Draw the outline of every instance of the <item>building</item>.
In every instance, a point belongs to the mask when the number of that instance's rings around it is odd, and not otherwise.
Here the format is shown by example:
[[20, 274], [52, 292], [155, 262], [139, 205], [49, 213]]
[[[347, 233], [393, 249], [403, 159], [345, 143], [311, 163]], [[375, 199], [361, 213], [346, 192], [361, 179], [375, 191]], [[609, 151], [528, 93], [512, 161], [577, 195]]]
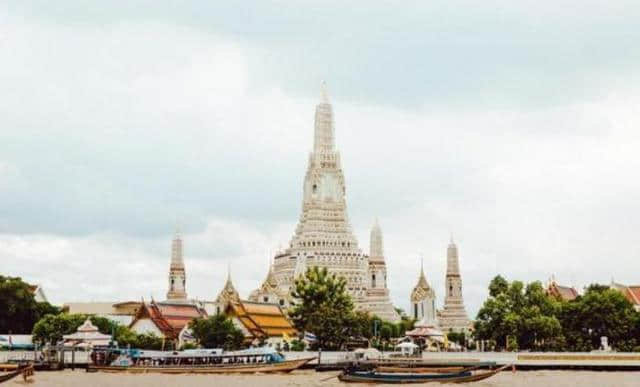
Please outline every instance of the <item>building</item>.
[[640, 312], [640, 285], [635, 285], [627, 286], [622, 284], [616, 283], [612, 281], [610, 287], [621, 292], [629, 301], [634, 306], [635, 310]]
[[441, 329], [446, 332], [453, 331], [466, 331], [470, 329], [471, 324], [465, 309], [462, 291], [462, 281], [459, 268], [459, 264], [458, 249], [452, 237], [447, 249], [447, 267], [445, 279], [445, 297], [443, 310], [439, 314], [438, 318]]
[[175, 236], [172, 242], [171, 253], [171, 260], [169, 269], [168, 284], [167, 300], [174, 301], [187, 301], [186, 284], [186, 275], [183, 257], [183, 243], [178, 231], [177, 230]]
[[387, 272], [384, 252], [382, 231], [380, 227], [377, 218], [371, 231], [370, 236], [369, 265], [369, 276], [370, 280], [369, 287], [367, 291], [367, 299], [366, 310], [386, 321], [397, 322], [401, 319], [391, 302], [387, 285]]
[[288, 297], [287, 291], [280, 287], [275, 277], [272, 264], [270, 264], [267, 275], [265, 279], [259, 288], [251, 292], [248, 299], [252, 302], [273, 303], [281, 306], [285, 306], [285, 301]]
[[187, 330], [190, 322], [195, 319], [208, 317], [206, 311], [196, 303], [175, 302], [168, 301], [159, 303], [152, 300], [150, 303], [142, 302], [141, 305], [129, 327], [130, 329], [139, 334], [153, 334], [157, 336], [173, 342], [177, 345], [181, 344], [182, 337]]
[[93, 316], [103, 317], [127, 327], [131, 323], [138, 310], [143, 303], [139, 301], [125, 301], [123, 302], [87, 302], [65, 303], [62, 308], [62, 312], [72, 314], [81, 314]]
[[33, 295], [36, 302], [48, 302], [48, 300], [43, 290], [42, 286], [38, 284], [34, 285], [28, 284], [29, 288], [29, 289]]
[[[308, 267], [319, 266], [345, 279], [347, 283], [347, 290], [359, 310], [389, 310], [393, 305], [386, 306], [384, 298], [385, 290], [378, 286], [374, 293], [369, 292], [372, 279], [369, 258], [358, 246], [358, 242], [352, 232], [347, 213], [346, 188], [340, 155], [336, 148], [333, 111], [323, 83], [321, 102], [316, 106], [315, 115], [313, 151], [309, 154], [307, 171], [304, 179], [303, 190], [302, 209], [298, 224], [287, 248], [275, 255], [271, 269], [272, 273], [267, 276], [269, 282], [252, 292], [252, 299], [261, 303], [266, 298], [271, 302], [277, 301], [279, 305], [286, 308], [292, 303], [291, 291], [295, 278], [304, 273]], [[376, 264], [373, 270], [386, 271], [386, 267]], [[376, 284], [384, 284], [384, 276], [378, 279], [379, 272], [376, 276]]]
[[212, 303], [205, 303], [205, 308], [209, 314], [218, 314], [227, 310], [228, 306], [232, 303], [236, 303], [240, 302], [240, 296], [232, 282], [230, 270], [228, 272], [226, 281], [224, 286], [218, 294], [214, 302]]
[[571, 301], [577, 298], [579, 294], [576, 289], [572, 287], [559, 285], [556, 281], [554, 276], [552, 276], [547, 285], [546, 292], [549, 295], [561, 300], [566, 301]]
[[436, 304], [436, 296], [435, 292], [428, 282], [425, 275], [423, 265], [421, 265], [421, 271], [416, 286], [413, 288], [410, 299], [411, 310], [410, 312], [413, 319], [419, 322], [423, 322], [427, 326], [437, 326]]
[[268, 345], [280, 345], [287, 337], [292, 338], [297, 337], [297, 332], [282, 310], [279, 305], [275, 304], [251, 302], [247, 301], [230, 302], [225, 309], [225, 314], [231, 318], [235, 326], [241, 330], [245, 336], [246, 342], [254, 345], [266, 343]]

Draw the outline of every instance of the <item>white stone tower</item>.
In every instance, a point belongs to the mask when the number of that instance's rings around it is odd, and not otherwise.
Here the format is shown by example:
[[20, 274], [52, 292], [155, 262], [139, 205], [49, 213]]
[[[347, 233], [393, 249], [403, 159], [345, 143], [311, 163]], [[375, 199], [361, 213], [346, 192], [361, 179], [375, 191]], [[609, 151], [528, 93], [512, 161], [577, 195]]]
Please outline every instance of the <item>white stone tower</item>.
[[368, 301], [366, 309], [371, 313], [387, 321], [398, 322], [400, 318], [389, 298], [389, 290], [387, 287], [387, 273], [384, 253], [382, 232], [377, 219], [370, 233], [369, 272], [369, 288], [367, 292]]
[[[297, 267], [299, 275], [304, 268], [316, 266], [328, 268], [330, 272], [347, 279], [347, 289], [357, 308], [366, 309], [367, 303], [367, 291], [369, 283], [369, 264], [367, 256], [359, 249], [357, 241], [351, 230], [347, 214], [345, 181], [341, 165], [340, 154], [335, 148], [333, 111], [323, 82], [321, 100], [316, 107], [315, 114], [313, 151], [309, 155], [307, 172], [304, 179], [303, 190], [302, 210], [298, 224], [288, 247], [275, 255], [273, 265], [273, 276], [278, 285], [278, 293], [285, 299], [279, 304], [288, 307], [291, 301], [290, 293]], [[256, 297], [260, 298], [260, 292], [255, 292]]]
[[465, 309], [462, 291], [462, 284], [459, 267], [458, 251], [457, 247], [452, 237], [447, 249], [447, 268], [445, 282], [445, 299], [444, 308], [440, 314], [440, 325], [443, 330], [448, 331], [457, 331], [468, 330], [470, 323]]
[[171, 261], [169, 271], [169, 288], [167, 294], [167, 300], [174, 301], [186, 301], [187, 297], [186, 290], [186, 275], [183, 257], [183, 246], [181, 237], [179, 232], [177, 229], [175, 236], [172, 242], [171, 255]]
[[421, 270], [418, 281], [411, 294], [410, 303], [411, 307], [410, 316], [423, 326], [437, 326], [435, 300], [436, 302], [436, 297], [435, 292], [428, 282], [425, 275], [424, 270], [423, 263], [421, 263]]

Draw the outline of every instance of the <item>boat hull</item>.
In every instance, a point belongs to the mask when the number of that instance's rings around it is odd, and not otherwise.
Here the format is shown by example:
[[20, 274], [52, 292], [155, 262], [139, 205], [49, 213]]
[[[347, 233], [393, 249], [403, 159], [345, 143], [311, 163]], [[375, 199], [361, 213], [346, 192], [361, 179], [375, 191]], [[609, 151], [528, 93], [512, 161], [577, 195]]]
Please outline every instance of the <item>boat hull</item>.
[[277, 363], [257, 364], [236, 364], [209, 366], [192, 366], [174, 367], [152, 366], [97, 366], [89, 365], [87, 371], [142, 373], [182, 374], [214, 374], [237, 373], [285, 373], [290, 372], [301, 367], [315, 358], [315, 356], [310, 358], [306, 358], [294, 360], [290, 360]]
[[446, 374], [418, 374], [370, 373], [343, 373], [337, 377], [343, 382], [362, 383], [368, 383], [401, 384], [434, 383], [462, 383], [480, 381], [488, 378], [511, 366], [512, 365], [506, 365], [497, 369], [489, 371], [476, 373], [465, 372]]

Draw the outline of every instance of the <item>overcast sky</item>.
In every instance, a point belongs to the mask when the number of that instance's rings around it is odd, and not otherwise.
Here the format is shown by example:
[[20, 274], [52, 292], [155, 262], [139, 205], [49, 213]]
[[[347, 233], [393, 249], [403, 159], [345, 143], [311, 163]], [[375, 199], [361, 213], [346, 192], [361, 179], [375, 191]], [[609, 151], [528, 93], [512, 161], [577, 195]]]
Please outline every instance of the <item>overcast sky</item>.
[[451, 232], [459, 246], [464, 298], [473, 317], [487, 294], [488, 281], [499, 273], [510, 279], [546, 281], [553, 273], [559, 282], [580, 288], [592, 282], [639, 283], [640, 253], [640, 117], [640, 4], [636, 1], [517, 1], [485, 1], [349, 2], [274, 1], [248, 2], [176, 1], [17, 1], [0, 3], [0, 272], [42, 284], [51, 302], [165, 299], [172, 233], [179, 222], [183, 231], [189, 296], [212, 300], [221, 288], [229, 263], [235, 284], [245, 298], [264, 279], [272, 253], [289, 242], [301, 210], [302, 184], [313, 137], [313, 115], [322, 79], [327, 82], [335, 113], [337, 142], [346, 178], [349, 216], [362, 248], [368, 251], [369, 231], [377, 215], [383, 230], [391, 295], [397, 306], [407, 308], [423, 254], [426, 274], [442, 305], [447, 244]]

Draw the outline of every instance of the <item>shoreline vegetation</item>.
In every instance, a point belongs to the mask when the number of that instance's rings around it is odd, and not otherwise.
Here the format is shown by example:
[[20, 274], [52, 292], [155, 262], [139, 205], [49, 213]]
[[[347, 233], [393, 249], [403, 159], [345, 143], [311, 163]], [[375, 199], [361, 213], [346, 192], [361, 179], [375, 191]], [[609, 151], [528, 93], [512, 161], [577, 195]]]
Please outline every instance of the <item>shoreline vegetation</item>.
[[[476, 348], [476, 342], [482, 341], [486, 350], [496, 351], [587, 352], [601, 349], [602, 337], [606, 337], [611, 350], [622, 352], [640, 352], [640, 314], [620, 292], [605, 285], [593, 284], [573, 300], [567, 301], [547, 294], [539, 280], [526, 284], [520, 281], [509, 281], [498, 275], [488, 284], [489, 295], [477, 314], [473, 332], [449, 332], [448, 339], [471, 349]], [[355, 347], [370, 346], [385, 350], [393, 349], [393, 343], [413, 327], [414, 321], [403, 314], [402, 322], [394, 324], [354, 309], [353, 303], [345, 289], [345, 280], [314, 266], [295, 281], [294, 297], [298, 300], [287, 313], [299, 333], [313, 332], [317, 340], [308, 345], [300, 338], [293, 337], [281, 350], [342, 350]], [[19, 278], [0, 276], [0, 309], [8, 312], [0, 313], [0, 333], [33, 334], [33, 341], [39, 345], [59, 343], [63, 335], [73, 333], [88, 316], [101, 333], [111, 334], [120, 346], [144, 349], [180, 349], [175, 344], [153, 335], [136, 333], [127, 327], [102, 317], [62, 313], [60, 309], [47, 303], [37, 303], [27, 284]], [[247, 347], [248, 343], [242, 340], [241, 334], [225, 316], [216, 315], [203, 319], [197, 319], [190, 323], [196, 341], [181, 349], [200, 347], [221, 347], [229, 350]]]

